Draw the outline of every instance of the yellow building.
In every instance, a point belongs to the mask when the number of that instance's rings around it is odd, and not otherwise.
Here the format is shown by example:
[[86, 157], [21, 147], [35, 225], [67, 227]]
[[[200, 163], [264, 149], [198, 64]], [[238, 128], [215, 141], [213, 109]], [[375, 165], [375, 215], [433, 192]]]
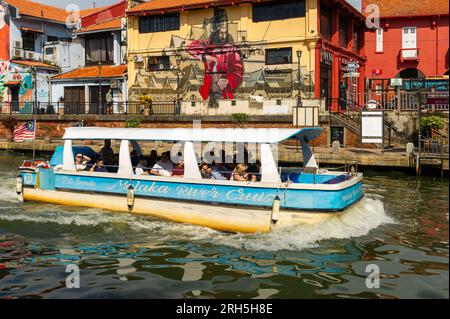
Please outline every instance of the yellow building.
[[[318, 12], [318, 0], [266, 1], [236, 0], [209, 1], [202, 0], [154, 0], [128, 8], [128, 53], [129, 99], [137, 102], [142, 94], [149, 95], [156, 101], [180, 101], [181, 114], [227, 114], [243, 112], [250, 114], [289, 114], [297, 103], [299, 89], [303, 97], [320, 98], [320, 91], [315, 86], [321, 56], [317, 48], [320, 43]], [[343, 0], [339, 2], [345, 7], [349, 5]], [[319, 100], [307, 100], [314, 103]]]

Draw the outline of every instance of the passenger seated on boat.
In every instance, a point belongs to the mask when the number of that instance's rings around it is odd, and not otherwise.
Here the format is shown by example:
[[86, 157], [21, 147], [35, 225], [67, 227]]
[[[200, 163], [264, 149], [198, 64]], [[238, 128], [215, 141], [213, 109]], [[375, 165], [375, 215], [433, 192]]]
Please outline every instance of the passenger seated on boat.
[[235, 168], [232, 174], [232, 180], [237, 181], [241, 181], [243, 182], [251, 180], [251, 181], [255, 182], [256, 180], [256, 176], [254, 175], [253, 174], [250, 178], [247, 170], [248, 170], [248, 166], [245, 164], [238, 164]]
[[183, 177], [184, 175], [184, 161], [182, 160], [180, 160], [173, 169], [172, 172], [172, 176], [175, 177]]
[[91, 160], [91, 158], [87, 156], [80, 153], [77, 153], [76, 155], [75, 162], [75, 166], [77, 171], [82, 171], [86, 169], [87, 167], [87, 162], [88, 164]]
[[[113, 166], [114, 165], [115, 157], [114, 151], [112, 150], [111, 145], [111, 140], [108, 139], [104, 141], [104, 145], [99, 152], [99, 157], [104, 160], [104, 165], [109, 166]], [[108, 167], [107, 170], [107, 171], [111, 171], [112, 169], [112, 167]]]
[[132, 166], [135, 167], [138, 165], [139, 161], [139, 157], [136, 150], [132, 150], [134, 151], [131, 151], [130, 155]]
[[217, 180], [225, 180], [229, 178], [230, 176], [227, 178], [225, 177], [225, 173], [227, 170], [227, 168], [225, 164], [226, 159], [224, 150], [222, 150], [221, 155], [221, 160], [218, 162], [214, 161], [212, 167], [211, 176], [212, 174], [212, 179]]
[[172, 176], [173, 164], [170, 159], [170, 152], [164, 152], [161, 156], [161, 160], [158, 161], [153, 167], [150, 172], [150, 174], [160, 176], [164, 176], [168, 177]]
[[101, 158], [96, 161], [96, 162], [90, 169], [91, 172], [107, 172], [107, 170], [104, 165], [104, 160]]
[[203, 179], [212, 179], [212, 169], [210, 165], [208, 163], [204, 162], [200, 165], [200, 173]]
[[142, 157], [139, 161], [138, 165], [136, 166], [135, 173], [137, 175], [149, 175], [149, 169], [146, 165], [146, 160], [143, 158]]
[[159, 160], [157, 151], [156, 150], [152, 150], [150, 153], [149, 159], [148, 159], [147, 163], [149, 167], [153, 167], [158, 161]]
[[253, 179], [253, 176], [255, 176], [257, 182], [261, 180], [261, 163], [258, 159], [255, 163], [249, 165], [248, 169], [248, 173], [250, 173]]

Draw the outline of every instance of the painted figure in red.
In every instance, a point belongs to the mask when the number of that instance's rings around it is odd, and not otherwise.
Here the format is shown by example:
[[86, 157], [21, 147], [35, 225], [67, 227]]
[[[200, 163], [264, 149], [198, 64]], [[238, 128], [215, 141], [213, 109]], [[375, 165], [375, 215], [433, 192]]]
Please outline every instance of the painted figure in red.
[[214, 16], [212, 20], [212, 31], [210, 37], [205, 40], [198, 40], [191, 43], [188, 49], [189, 54], [204, 62], [205, 72], [204, 82], [199, 91], [204, 100], [210, 97], [209, 104], [212, 107], [218, 107], [219, 99], [233, 99], [235, 91], [242, 81], [243, 71], [243, 65], [240, 53], [236, 46], [233, 45], [234, 41], [228, 30], [228, 21], [225, 9], [215, 9]]
[[10, 55], [9, 51], [10, 35], [9, 15], [8, 12], [8, 5], [2, 1], [0, 1], [0, 60], [9, 61]]

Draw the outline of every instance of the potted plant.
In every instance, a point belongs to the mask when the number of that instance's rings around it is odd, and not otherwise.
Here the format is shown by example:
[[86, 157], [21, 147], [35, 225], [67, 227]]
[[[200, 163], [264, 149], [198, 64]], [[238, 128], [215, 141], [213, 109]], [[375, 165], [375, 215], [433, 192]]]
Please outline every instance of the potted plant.
[[230, 120], [238, 125], [238, 127], [246, 127], [246, 126], [249, 121], [250, 117], [248, 114], [244, 113], [234, 113], [230, 115]]
[[127, 119], [125, 123], [125, 127], [128, 128], [139, 128], [139, 126], [140, 126], [142, 122], [141, 119]]
[[9, 134], [8, 134], [6, 138], [8, 142], [12, 142], [13, 140], [13, 136], [14, 130], [18, 123], [18, 121], [12, 116], [6, 116], [1, 119], [1, 123], [7, 130]]
[[52, 139], [49, 133], [54, 130], [54, 127], [53, 127], [49, 125], [43, 124], [42, 126], [41, 124], [39, 128], [46, 132], [44, 139], [44, 143], [46, 143], [48, 144], [52, 142]]
[[152, 110], [152, 106], [153, 98], [149, 95], [142, 95], [140, 98], [140, 102], [143, 107], [143, 112], [145, 116], [148, 116], [153, 113]]
[[59, 115], [64, 115], [64, 97], [61, 96], [59, 99], [59, 110], [58, 108]]

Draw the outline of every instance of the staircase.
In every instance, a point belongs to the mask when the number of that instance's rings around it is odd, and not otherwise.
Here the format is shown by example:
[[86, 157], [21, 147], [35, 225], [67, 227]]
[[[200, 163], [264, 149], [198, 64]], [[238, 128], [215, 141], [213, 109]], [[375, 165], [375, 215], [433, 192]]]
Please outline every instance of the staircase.
[[[361, 115], [363, 108], [354, 101], [350, 101], [339, 99], [339, 104], [343, 103], [346, 107], [346, 110], [342, 110], [339, 106], [340, 111], [330, 113], [330, 117], [331, 121], [348, 129], [348, 130], [361, 137]], [[394, 124], [392, 121], [385, 120], [384, 124], [385, 136], [384, 138], [387, 145], [391, 145], [391, 132], [399, 134], [398, 128]], [[388, 134], [385, 133], [387, 129]], [[383, 147], [380, 144], [379, 147]]]

